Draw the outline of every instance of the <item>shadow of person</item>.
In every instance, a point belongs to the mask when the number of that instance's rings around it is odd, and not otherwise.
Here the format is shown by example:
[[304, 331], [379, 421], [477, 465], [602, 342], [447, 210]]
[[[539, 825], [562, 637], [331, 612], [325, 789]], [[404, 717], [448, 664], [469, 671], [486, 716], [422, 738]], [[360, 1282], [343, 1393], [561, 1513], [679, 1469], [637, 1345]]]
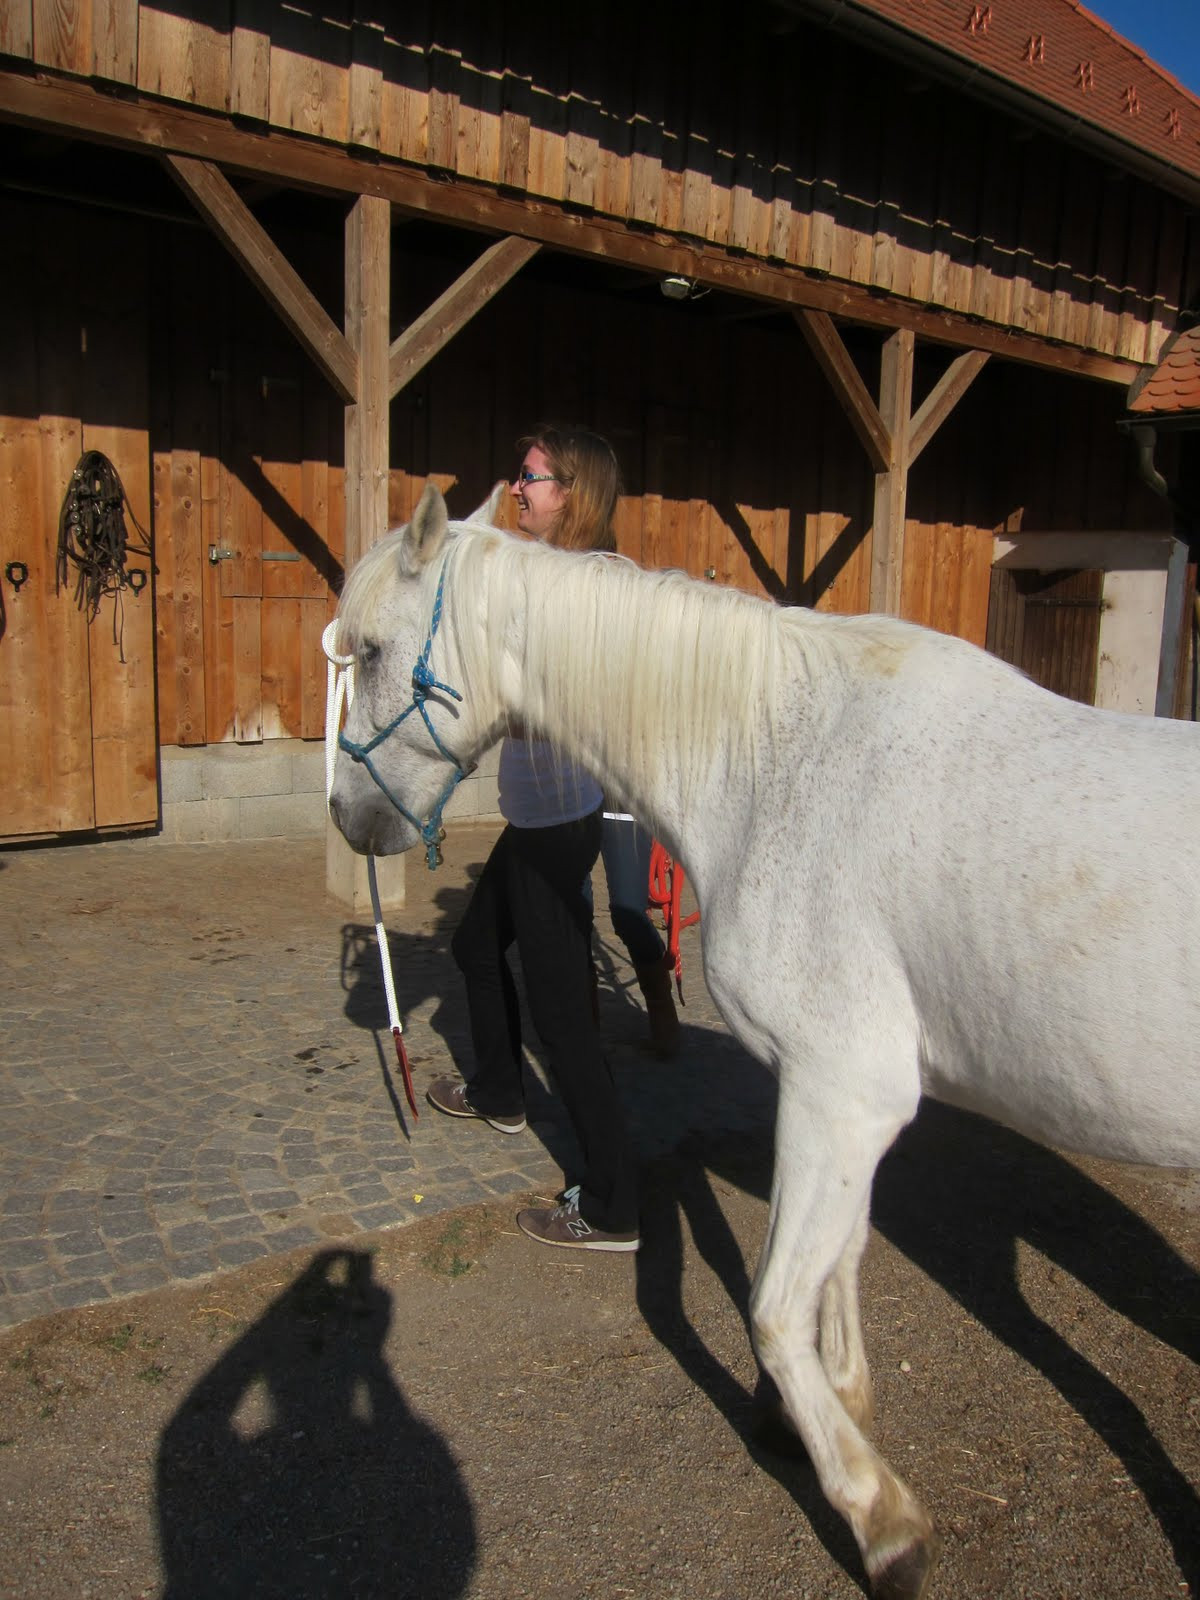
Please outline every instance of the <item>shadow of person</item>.
[[165, 1583], [162, 1600], [214, 1600], [246, 1596], [314, 1600], [348, 1595], [447, 1600], [465, 1593], [475, 1562], [476, 1537], [470, 1501], [453, 1458], [439, 1435], [410, 1411], [385, 1362], [383, 1347], [390, 1319], [392, 1297], [373, 1281], [370, 1255], [343, 1249], [322, 1252], [194, 1386], [162, 1433], [156, 1464], [157, 1519]]

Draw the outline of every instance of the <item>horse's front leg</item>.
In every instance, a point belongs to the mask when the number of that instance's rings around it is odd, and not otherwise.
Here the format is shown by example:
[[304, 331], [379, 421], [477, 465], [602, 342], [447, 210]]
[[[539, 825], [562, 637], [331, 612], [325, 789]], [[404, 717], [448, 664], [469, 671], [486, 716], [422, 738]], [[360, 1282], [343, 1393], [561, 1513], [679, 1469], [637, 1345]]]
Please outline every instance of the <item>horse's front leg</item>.
[[869, 1205], [863, 1205], [836, 1266], [822, 1290], [818, 1322], [820, 1359], [827, 1377], [849, 1415], [861, 1430], [869, 1432], [873, 1419], [873, 1387], [862, 1334], [859, 1289], [859, 1271], [869, 1232]]
[[880, 1083], [878, 1050], [895, 1061], [895, 1039], [848, 1053], [844, 1037], [833, 1051], [782, 1063], [776, 1157], [768, 1233], [751, 1300], [752, 1333], [758, 1358], [777, 1387], [786, 1414], [803, 1441], [828, 1500], [847, 1518], [860, 1548], [874, 1595], [883, 1600], [916, 1600], [924, 1594], [936, 1559], [937, 1542], [929, 1514], [866, 1439], [860, 1425], [870, 1408], [870, 1391], [857, 1308], [857, 1272], [865, 1237], [871, 1183], [879, 1160], [916, 1105], [915, 1073], [887, 1085]]

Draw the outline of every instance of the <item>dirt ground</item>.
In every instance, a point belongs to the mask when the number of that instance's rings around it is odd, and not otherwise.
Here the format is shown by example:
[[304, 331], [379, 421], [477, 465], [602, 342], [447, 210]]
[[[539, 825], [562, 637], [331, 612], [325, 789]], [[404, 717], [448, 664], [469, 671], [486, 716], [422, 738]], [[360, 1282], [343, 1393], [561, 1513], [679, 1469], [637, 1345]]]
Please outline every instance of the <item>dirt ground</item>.
[[[767, 1454], [754, 1433], [756, 1372], [744, 1326], [750, 1274], [764, 1228], [769, 1151], [747, 1142], [679, 1151], [644, 1174], [644, 1248], [638, 1257], [596, 1257], [538, 1248], [516, 1232], [511, 1205], [467, 1208], [325, 1252], [271, 1259], [217, 1279], [26, 1323], [0, 1337], [0, 1594], [46, 1600], [86, 1597], [450, 1597], [685, 1596], [690, 1600], [857, 1597], [864, 1583], [853, 1540], [824, 1503], [806, 1461]], [[1200, 1206], [1195, 1177], [1065, 1161], [977, 1119], [929, 1106], [880, 1169], [864, 1283], [865, 1326], [877, 1387], [878, 1443], [932, 1509], [945, 1544], [933, 1596], [1113, 1600], [1200, 1594]]]

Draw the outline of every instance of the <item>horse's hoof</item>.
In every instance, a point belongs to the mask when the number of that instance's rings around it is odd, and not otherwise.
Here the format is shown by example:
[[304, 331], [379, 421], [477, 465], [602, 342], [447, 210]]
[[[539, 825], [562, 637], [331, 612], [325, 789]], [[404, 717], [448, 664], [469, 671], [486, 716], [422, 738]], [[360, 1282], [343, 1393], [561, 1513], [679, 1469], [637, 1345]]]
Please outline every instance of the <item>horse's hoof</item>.
[[922, 1600], [927, 1593], [940, 1549], [940, 1542], [934, 1533], [925, 1538], [917, 1541], [895, 1555], [871, 1579], [871, 1592], [873, 1600]]

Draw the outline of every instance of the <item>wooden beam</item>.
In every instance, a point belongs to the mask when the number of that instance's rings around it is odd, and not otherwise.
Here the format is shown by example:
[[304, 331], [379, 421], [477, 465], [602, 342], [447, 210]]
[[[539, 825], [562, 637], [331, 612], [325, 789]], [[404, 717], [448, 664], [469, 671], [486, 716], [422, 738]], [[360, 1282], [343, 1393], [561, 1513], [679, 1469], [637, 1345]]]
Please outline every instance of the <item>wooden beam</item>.
[[338, 328], [217, 167], [206, 161], [168, 153], [163, 156], [166, 167], [304, 347], [344, 401], [354, 401], [357, 391], [357, 364], [355, 354]]
[[894, 457], [894, 441], [871, 397], [830, 317], [821, 311], [799, 310], [794, 313], [798, 325], [832, 387], [838, 400], [871, 459], [876, 472], [887, 471]]
[[354, 203], [345, 223], [346, 338], [356, 358], [358, 380], [354, 403], [347, 407], [345, 434], [345, 565], [347, 571], [386, 532], [388, 517], [389, 432], [388, 349], [390, 310], [390, 203], [383, 199], [363, 196]]
[[941, 425], [953, 410], [990, 357], [988, 352], [977, 350], [964, 353], [953, 361], [912, 418], [909, 437], [908, 466], [912, 465]]
[[510, 236], [494, 243], [436, 300], [392, 344], [389, 355], [389, 394], [392, 399], [541, 248], [536, 241]]
[[[345, 315], [347, 340], [356, 357], [358, 379], [354, 403], [347, 406], [345, 416], [345, 565], [347, 572], [387, 528], [389, 449], [388, 356], [390, 324], [391, 203], [382, 197], [362, 196], [354, 203], [345, 222]], [[326, 824], [326, 891], [333, 899], [363, 915], [372, 905], [367, 859], [352, 852], [329, 818]], [[375, 867], [380, 906], [403, 906], [406, 894], [406, 857], [402, 854], [379, 859]]]
[[988, 351], [1005, 359], [1128, 387], [1143, 364], [1040, 339], [1002, 326], [928, 308], [857, 285], [809, 275], [798, 269], [732, 255], [717, 246], [697, 245], [656, 229], [632, 228], [617, 219], [568, 213], [551, 202], [513, 198], [471, 181], [445, 181], [401, 165], [357, 156], [343, 149], [278, 133], [236, 128], [225, 118], [135, 96], [116, 98], [81, 82], [35, 73], [0, 71], [0, 119], [53, 131], [63, 131], [142, 152], [177, 152], [287, 184], [341, 194], [374, 194], [409, 212], [494, 234], [519, 235], [568, 253], [608, 259], [618, 264], [661, 275], [675, 274], [782, 308], [807, 307], [878, 328], [903, 327], [934, 342]]
[[900, 616], [909, 449], [909, 437], [915, 340], [911, 331], [901, 328], [886, 341], [882, 351], [880, 413], [891, 438], [894, 451], [888, 469], [877, 473], [875, 483], [870, 600], [871, 611]]

